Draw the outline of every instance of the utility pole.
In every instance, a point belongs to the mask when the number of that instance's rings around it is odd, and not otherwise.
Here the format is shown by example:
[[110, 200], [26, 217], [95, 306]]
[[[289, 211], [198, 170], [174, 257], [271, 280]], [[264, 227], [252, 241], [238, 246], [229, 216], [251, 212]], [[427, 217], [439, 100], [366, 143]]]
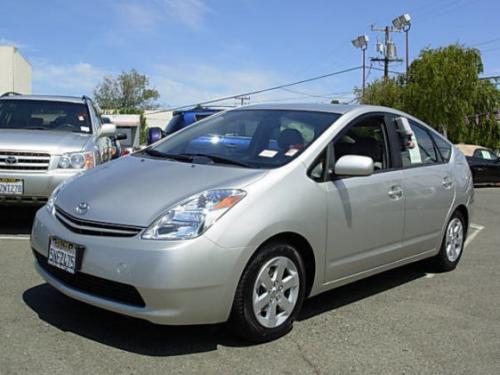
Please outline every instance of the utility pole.
[[242, 106], [246, 104], [249, 104], [250, 100], [250, 96], [239, 96], [234, 98], [236, 102], [236, 105]]
[[397, 57], [397, 52], [395, 43], [393, 42], [391, 34], [396, 31], [393, 27], [389, 26], [382, 28], [376, 28], [373, 24], [370, 29], [375, 32], [384, 32], [384, 43], [377, 42], [377, 51], [384, 57], [372, 57], [370, 60], [373, 62], [384, 62], [384, 79], [388, 80], [389, 76], [389, 65], [394, 62], [402, 62], [403, 60]]

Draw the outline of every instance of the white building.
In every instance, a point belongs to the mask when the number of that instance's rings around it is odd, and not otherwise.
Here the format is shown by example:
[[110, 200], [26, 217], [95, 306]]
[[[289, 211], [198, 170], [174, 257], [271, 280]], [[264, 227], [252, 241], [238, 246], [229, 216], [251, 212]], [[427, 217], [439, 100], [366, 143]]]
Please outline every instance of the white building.
[[32, 90], [32, 68], [30, 64], [19, 52], [15, 46], [0, 46], [0, 95], [6, 92], [17, 92], [23, 94], [31, 94]]
[[146, 124], [148, 128], [154, 127], [158, 127], [164, 130], [165, 130], [166, 126], [171, 119], [174, 112], [170, 111], [165, 111], [159, 112], [155, 110], [147, 110], [144, 112], [144, 116], [146, 119]]

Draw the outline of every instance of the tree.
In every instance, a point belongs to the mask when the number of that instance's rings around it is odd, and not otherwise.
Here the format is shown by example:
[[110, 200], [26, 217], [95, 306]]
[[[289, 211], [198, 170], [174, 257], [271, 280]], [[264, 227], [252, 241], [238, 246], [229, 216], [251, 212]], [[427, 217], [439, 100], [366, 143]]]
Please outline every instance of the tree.
[[160, 96], [157, 90], [149, 87], [149, 78], [145, 75], [138, 73], [134, 68], [128, 72], [123, 72], [116, 77], [106, 76], [103, 80], [94, 90], [94, 95], [95, 99], [101, 108], [109, 110], [132, 109], [139, 110], [152, 109], [156, 107], [155, 102]]
[[[479, 75], [483, 72], [483, 66], [479, 50], [455, 44], [443, 48], [435, 49], [424, 49], [417, 59], [413, 61], [409, 68], [408, 76], [396, 79], [380, 80], [368, 85], [364, 97], [359, 99], [363, 103], [384, 105], [400, 109], [414, 115], [447, 135], [452, 142], [476, 143], [494, 148], [500, 147], [500, 132], [498, 123], [492, 114], [496, 112], [500, 106], [500, 97], [499, 92], [493, 84], [487, 81], [479, 79]], [[355, 92], [360, 96], [359, 90]]]
[[358, 89], [355, 90], [356, 95], [361, 103], [366, 104], [379, 105], [403, 110], [404, 106], [403, 104], [404, 88], [400, 79], [380, 79], [371, 83], [366, 87], [364, 97], [362, 94], [362, 90]]
[[409, 70], [408, 82], [405, 91], [405, 107], [409, 112], [417, 114], [421, 119], [447, 134], [449, 138], [456, 142], [465, 140], [464, 136], [466, 132], [466, 118], [475, 114], [476, 101], [481, 87], [479, 75], [483, 70], [481, 58], [478, 50], [457, 45], [451, 45], [447, 47], [436, 49], [426, 49], [421, 52], [419, 58], [412, 63]]

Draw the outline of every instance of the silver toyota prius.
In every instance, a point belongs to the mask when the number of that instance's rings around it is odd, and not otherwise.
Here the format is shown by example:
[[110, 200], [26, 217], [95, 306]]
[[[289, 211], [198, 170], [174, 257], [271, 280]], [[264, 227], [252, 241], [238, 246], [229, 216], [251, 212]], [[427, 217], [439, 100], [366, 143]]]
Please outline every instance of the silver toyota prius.
[[269, 104], [242, 107], [224, 112], [203, 120], [136, 153], [98, 167], [59, 186], [36, 216], [31, 237], [36, 269], [47, 282], [67, 296], [109, 310], [161, 324], [177, 325], [227, 322], [237, 334], [257, 342], [272, 340], [288, 332], [299, 313], [305, 298], [384, 271], [426, 258], [432, 258], [433, 267], [446, 271], [454, 269], [460, 260], [471, 217], [474, 191], [470, 171], [464, 156], [447, 140], [421, 121], [407, 114], [385, 107], [318, 104]]

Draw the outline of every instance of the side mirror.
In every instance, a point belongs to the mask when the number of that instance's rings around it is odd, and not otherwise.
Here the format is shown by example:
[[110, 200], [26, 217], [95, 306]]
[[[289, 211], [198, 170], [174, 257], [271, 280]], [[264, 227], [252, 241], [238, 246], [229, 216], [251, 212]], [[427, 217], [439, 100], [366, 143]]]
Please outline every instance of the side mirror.
[[116, 126], [113, 124], [102, 124], [98, 134], [99, 137], [109, 137], [113, 136], [116, 132]]
[[337, 176], [368, 176], [374, 173], [374, 163], [372, 158], [364, 156], [356, 155], [344, 155], [336, 162], [334, 171]]
[[158, 141], [164, 137], [165, 137], [165, 133], [161, 128], [157, 127], [153, 127], [148, 129], [147, 144], [148, 145], [150, 145]]
[[114, 137], [116, 141], [117, 140], [125, 140], [127, 139], [127, 135], [124, 133], [116, 133]]

